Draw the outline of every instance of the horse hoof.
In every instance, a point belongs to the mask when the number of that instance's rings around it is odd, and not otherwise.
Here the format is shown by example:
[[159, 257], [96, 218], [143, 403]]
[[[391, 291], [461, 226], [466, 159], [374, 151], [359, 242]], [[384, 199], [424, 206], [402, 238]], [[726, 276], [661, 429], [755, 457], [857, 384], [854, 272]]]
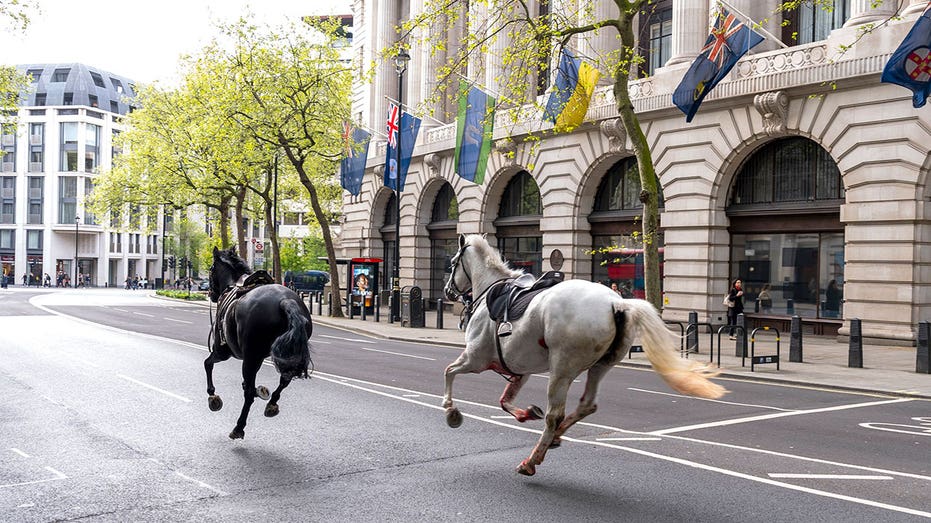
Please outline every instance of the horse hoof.
[[463, 421], [463, 417], [460, 411], [456, 408], [451, 407], [451, 408], [446, 409], [446, 421], [449, 427], [453, 428], [457, 428], [461, 425]]
[[518, 466], [516, 470], [519, 474], [527, 476], [531, 476], [535, 475], [535, 466], [529, 463], [525, 460]]
[[211, 411], [215, 412], [221, 410], [223, 403], [221, 398], [217, 395], [212, 395], [208, 397], [208, 407]]
[[244, 430], [242, 429], [234, 428], [232, 432], [229, 434], [229, 438], [232, 439], [243, 439], [244, 437]]
[[551, 443], [550, 442], [549, 448], [557, 448], [561, 446], [561, 438], [559, 437], [554, 437], [554, 438]]
[[543, 419], [545, 415], [541, 408], [535, 405], [531, 405], [527, 410], [528, 414], [528, 420], [536, 420]]
[[273, 417], [279, 414], [279, 408], [277, 404], [270, 404], [266, 405], [264, 415], [267, 417]]
[[256, 396], [262, 400], [266, 401], [270, 398], [270, 393], [267, 387], [263, 386], [258, 386], [256, 389]]

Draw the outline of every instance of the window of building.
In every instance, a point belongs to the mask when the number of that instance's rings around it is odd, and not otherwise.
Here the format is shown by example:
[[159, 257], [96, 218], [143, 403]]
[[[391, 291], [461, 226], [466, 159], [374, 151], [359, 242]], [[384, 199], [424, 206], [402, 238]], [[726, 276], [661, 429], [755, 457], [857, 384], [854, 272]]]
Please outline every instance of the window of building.
[[72, 92], [65, 92], [63, 96], [63, 105], [73, 105], [73, 96], [74, 96]]
[[59, 176], [59, 211], [58, 224], [73, 224], [77, 215], [77, 177], [71, 176]]
[[42, 69], [28, 69], [27, 71], [27, 75], [29, 75], [32, 83], [37, 83], [39, 80], [43, 71]]
[[285, 212], [282, 217], [282, 221], [283, 225], [290, 225], [295, 226], [301, 224], [301, 213], [293, 212]]
[[122, 253], [121, 233], [110, 233], [109, 235], [110, 239], [109, 246], [111, 253]]
[[8, 173], [16, 172], [16, 127], [8, 124], [0, 126], [0, 163], [0, 171]]
[[98, 96], [89, 94], [88, 97], [89, 102], [89, 106], [94, 107], [98, 107], [99, 105]]
[[66, 82], [70, 73], [70, 69], [56, 69], [52, 76], [52, 82]]
[[391, 290], [392, 286], [392, 279], [394, 275], [394, 255], [397, 244], [396, 241], [397, 237], [395, 228], [398, 202], [396, 193], [392, 192], [387, 203], [383, 223], [380, 232], [382, 237], [383, 245], [384, 273], [387, 277], [381, 278], [382, 282], [383, 290]]
[[[89, 177], [85, 179], [84, 193], [85, 201], [89, 200], [92, 194], [94, 186], [94, 181]], [[96, 225], [96, 218], [94, 214], [90, 212], [88, 207], [86, 205], [84, 208], [84, 218], [83, 222], [87, 225]]]
[[64, 122], [60, 124], [61, 146], [60, 171], [73, 172], [78, 171], [78, 122]]
[[94, 85], [98, 87], [104, 88], [106, 87], [104, 83], [103, 79], [99, 73], [94, 72], [90, 72]]
[[494, 223], [497, 229], [499, 252], [512, 267], [539, 275], [542, 269], [542, 238], [539, 227], [539, 222], [542, 215], [542, 203], [538, 186], [528, 171], [520, 171], [509, 181], [502, 196], [498, 217]]
[[33, 176], [28, 178], [28, 207], [27, 224], [39, 224], [43, 223], [43, 208], [44, 186], [44, 177], [38, 176]]
[[9, 229], [0, 229], [0, 250], [6, 251], [10, 251], [14, 250], [15, 246], [15, 230]]
[[46, 93], [36, 93], [35, 98], [35, 105], [38, 106], [44, 106], [46, 105], [47, 95]]
[[11, 224], [15, 223], [15, 204], [16, 178], [12, 176], [0, 177], [0, 223], [7, 224]]
[[522, 216], [537, 216], [542, 215], [541, 199], [538, 186], [528, 171], [522, 171], [512, 178], [505, 189], [499, 209], [499, 218]]
[[26, 235], [27, 244], [26, 246], [28, 251], [41, 251], [43, 247], [43, 230], [27, 230], [27, 237]]
[[672, 16], [672, 0], [660, 0], [649, 3], [641, 12], [639, 16], [638, 52], [642, 59], [639, 69], [640, 76], [648, 76], [654, 74], [657, 68], [664, 66], [671, 56]]
[[735, 180], [730, 204], [732, 209], [749, 206], [768, 206], [775, 203], [795, 203], [825, 201], [832, 205], [838, 205], [837, 201], [845, 197], [839, 169], [833, 159], [820, 145], [806, 138], [792, 137], [773, 141], [756, 152], [742, 166]]
[[638, 165], [635, 157], [629, 157], [614, 164], [603, 177], [596, 194], [593, 212], [628, 211], [639, 211], [643, 206], [640, 200], [641, 186]]
[[828, 0], [816, 2], [800, 2], [797, 8], [784, 11], [783, 18], [783, 42], [789, 45], [805, 44], [820, 41], [826, 39], [832, 30], [842, 27], [850, 16], [850, 0]]
[[86, 124], [85, 133], [85, 160], [84, 171], [90, 173], [95, 172], [99, 164], [99, 156], [100, 126], [92, 124]]
[[451, 269], [450, 261], [458, 249], [458, 243], [457, 228], [459, 215], [458, 204], [453, 187], [445, 182], [435, 198], [431, 214], [431, 221], [427, 226], [431, 244], [431, 280], [429, 298], [435, 300], [441, 298], [445, 299], [444, 292], [445, 283], [449, 277]]
[[[552, 58], [552, 53], [547, 50], [544, 55], [540, 57], [539, 68], [537, 75], [536, 96], [544, 95], [551, 84], [550, 72], [551, 68], [550, 65]], [[540, 20], [546, 20], [551, 13], [550, 0], [540, 0], [538, 3], [538, 14]]]
[[29, 172], [43, 172], [44, 168], [44, 123], [29, 123]]
[[123, 93], [123, 86], [120, 80], [116, 79], [117, 78], [110, 77], [111, 84], [112, 84], [114, 89], [119, 93]]
[[118, 102], [111, 100], [110, 103], [110, 112], [115, 113], [119, 113], [119, 107]]
[[458, 204], [454, 191], [451, 185], [446, 182], [438, 193], [433, 206], [431, 216], [431, 223], [451, 221], [458, 221], [459, 217]]

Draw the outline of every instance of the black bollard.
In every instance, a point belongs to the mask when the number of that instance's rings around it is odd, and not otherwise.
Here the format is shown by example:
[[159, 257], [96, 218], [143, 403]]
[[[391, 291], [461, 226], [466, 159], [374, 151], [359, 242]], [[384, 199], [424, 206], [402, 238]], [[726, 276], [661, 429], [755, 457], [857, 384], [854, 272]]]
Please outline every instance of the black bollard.
[[920, 321], [918, 327], [918, 339], [917, 346], [916, 369], [917, 373], [931, 374], [931, 350], [929, 350], [929, 338], [931, 338], [931, 324], [927, 321]]
[[322, 292], [321, 292], [317, 294], [317, 304], [318, 316], [322, 316], [322, 307], [323, 301], [322, 296]]
[[803, 360], [803, 343], [802, 324], [801, 319], [798, 315], [794, 315], [791, 319], [790, 342], [790, 348], [789, 361], [801, 363]]
[[327, 294], [327, 305], [328, 315], [331, 316], [333, 315], [333, 307], [332, 296], [332, 292], [328, 293]]
[[347, 297], [347, 309], [346, 311], [347, 315], [350, 319], [354, 319], [354, 308], [352, 305], [352, 297], [351, 292]]
[[748, 340], [746, 334], [746, 320], [744, 314], [742, 313], [737, 315], [737, 325], [742, 328], [736, 330], [736, 335], [737, 339], [735, 355], [738, 357], [746, 357], [748, 354]]
[[436, 329], [444, 329], [444, 302], [442, 298], [437, 298], [437, 310]]
[[366, 310], [367, 308], [365, 304], [365, 297], [363, 296], [362, 298], [360, 315], [362, 321], [366, 321]]
[[377, 292], [374, 297], [374, 320], [377, 324], [380, 320], [380, 296]]
[[858, 317], [850, 320], [849, 346], [848, 355], [848, 367], [853, 368], [863, 368], [863, 355], [861, 321]]
[[393, 309], [394, 292], [392, 292], [389, 296], [389, 302], [388, 306], [389, 310], [389, 321], [388, 319], [389, 324], [393, 324], [394, 322], [394, 316], [390, 311], [394, 310]]
[[695, 311], [690, 311], [688, 315], [688, 323], [686, 339], [686, 353], [698, 353], [698, 343], [699, 339], [698, 326], [698, 313]]

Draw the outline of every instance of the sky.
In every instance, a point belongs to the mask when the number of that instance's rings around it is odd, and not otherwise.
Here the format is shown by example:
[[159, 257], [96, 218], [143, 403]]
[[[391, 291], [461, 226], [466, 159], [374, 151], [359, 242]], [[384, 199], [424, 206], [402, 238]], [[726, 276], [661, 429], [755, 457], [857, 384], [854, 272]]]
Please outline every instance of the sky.
[[31, 22], [24, 34], [11, 34], [0, 27], [0, 62], [9, 65], [32, 63], [65, 63], [76, 62], [129, 78], [139, 83], [170, 85], [176, 82], [179, 56], [196, 53], [216, 35], [215, 21], [231, 21], [251, 11], [253, 20], [275, 25], [298, 19], [301, 15], [346, 14], [351, 13], [350, 0], [210, 0], [161, 0], [157, 1], [111, 0], [37, 0], [40, 12], [31, 14]]

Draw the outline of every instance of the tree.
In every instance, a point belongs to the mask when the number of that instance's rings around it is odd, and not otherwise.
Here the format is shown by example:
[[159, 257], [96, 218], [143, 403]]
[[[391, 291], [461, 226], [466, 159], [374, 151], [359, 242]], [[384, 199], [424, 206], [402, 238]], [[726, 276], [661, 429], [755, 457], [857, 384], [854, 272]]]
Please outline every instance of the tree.
[[[309, 196], [309, 202], [319, 225], [326, 248], [333, 294], [340, 295], [335, 249], [329, 223], [337, 202], [328, 198], [337, 182], [335, 175], [342, 145], [340, 132], [341, 122], [349, 119], [349, 88], [351, 77], [333, 44], [337, 36], [338, 22], [326, 21], [307, 26], [274, 29], [257, 27], [244, 20], [222, 27], [221, 32], [233, 45], [228, 49], [216, 43], [204, 51], [204, 61], [222, 65], [223, 71], [216, 71], [240, 96], [228, 117], [265, 148], [280, 153], [291, 165]], [[334, 306], [332, 314], [342, 316], [341, 308]]]
[[[20, 72], [12, 65], [0, 65], [0, 112], [5, 113], [17, 111], [20, 94], [29, 86], [29, 78]], [[0, 0], [0, 27], [3, 31], [18, 32], [25, 32], [30, 22], [30, 16], [37, 6], [33, 0]]]
[[[606, 31], [616, 35], [619, 42], [619, 50], [599, 60], [598, 67], [613, 79], [613, 90], [617, 111], [633, 147], [637, 162], [641, 184], [642, 230], [646, 299], [658, 308], [662, 307], [657, 238], [659, 221], [658, 212], [659, 187], [650, 150], [632, 103], [628, 83], [640, 61], [633, 26], [634, 20], [643, 12], [652, 9], [652, 0], [596, 0], [562, 5], [561, 10], [549, 9], [547, 0], [532, 2], [525, 0], [480, 0], [468, 6], [471, 13], [484, 13], [482, 20], [470, 20], [458, 51], [442, 48], [431, 41], [437, 26], [451, 30], [462, 25], [465, 14], [459, 3], [445, 0], [425, 0], [423, 11], [404, 25], [400, 45], [409, 46], [412, 40], [417, 40], [435, 53], [441, 51], [447, 56], [438, 82], [437, 94], [448, 93], [451, 81], [457, 81], [460, 73], [472, 76], [486, 69], [485, 57], [489, 49], [496, 48], [500, 54], [500, 68], [495, 70], [500, 104], [504, 107], [539, 106], [536, 100], [537, 88], [545, 79], [559, 50], [584, 35]], [[607, 2], [617, 7], [616, 18], [595, 19], [593, 6], [595, 2]], [[525, 111], [510, 111], [515, 124], [528, 117]], [[537, 140], [542, 132], [530, 131], [523, 139]], [[397, 52], [396, 46], [385, 51], [386, 56]], [[574, 5], [582, 5], [577, 11], [569, 8]]]

